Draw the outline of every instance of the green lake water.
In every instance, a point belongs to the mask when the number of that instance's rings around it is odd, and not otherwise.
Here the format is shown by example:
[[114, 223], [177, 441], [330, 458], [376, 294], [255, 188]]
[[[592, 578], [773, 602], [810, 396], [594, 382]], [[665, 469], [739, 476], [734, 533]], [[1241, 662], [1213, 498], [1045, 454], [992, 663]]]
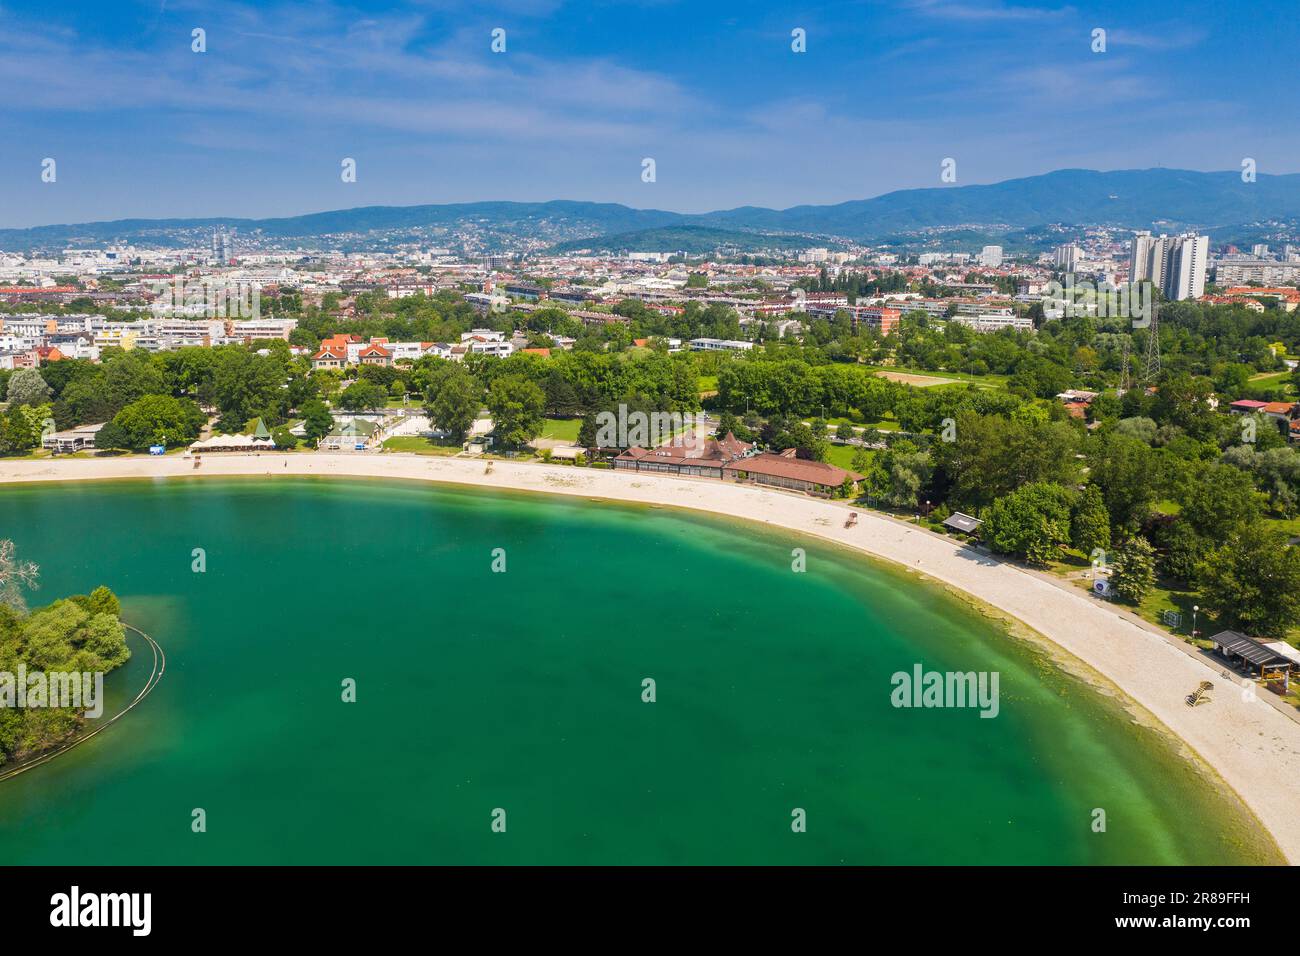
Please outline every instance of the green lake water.
[[[124, 617], [153, 636], [167, 651], [166, 676], [145, 703], [86, 745], [0, 785], [0, 864], [302, 863], [815, 864], [1161, 864], [1278, 862], [1247, 816], [1154, 732], [940, 589], [815, 541], [693, 513], [397, 482], [202, 479], [0, 488], [0, 532], [42, 568], [34, 605], [105, 583], [123, 597]], [[893, 708], [891, 675], [920, 663], [928, 670], [999, 672], [1000, 714], [985, 720], [974, 710]], [[132, 662], [107, 680], [118, 699], [130, 697], [147, 677], [152, 657], [138, 642]], [[791, 572], [791, 548], [807, 549], [807, 572]], [[343, 679], [356, 680], [357, 702], [341, 701]], [[191, 832], [193, 809], [206, 811], [207, 832]], [[806, 811], [806, 833], [791, 832], [794, 808]], [[505, 548], [506, 573], [492, 572], [494, 548]], [[641, 701], [645, 677], [656, 681], [656, 702]], [[505, 810], [506, 833], [492, 832], [494, 809]], [[194, 548], [204, 549], [206, 573], [192, 571]], [[1093, 832], [1094, 809], [1105, 810], [1105, 832]]]

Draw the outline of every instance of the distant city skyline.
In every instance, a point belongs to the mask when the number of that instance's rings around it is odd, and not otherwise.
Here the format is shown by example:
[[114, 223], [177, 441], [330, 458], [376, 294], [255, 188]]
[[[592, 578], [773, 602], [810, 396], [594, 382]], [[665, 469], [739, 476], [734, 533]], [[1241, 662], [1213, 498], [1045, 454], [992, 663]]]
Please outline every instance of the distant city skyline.
[[[761, 2], [742, 7], [657, 0], [602, 4], [517, 0], [489, 7], [465, 2], [340, 4], [70, 3], [56, 8], [21, 0], [0, 6], [0, 75], [8, 94], [0, 119], [0, 228], [131, 218], [288, 216], [361, 206], [505, 200], [580, 199], [689, 213], [751, 205], [776, 208], [868, 198], [898, 189], [938, 186], [941, 160], [956, 159], [957, 185], [997, 182], [1063, 168], [1130, 169], [1163, 166], [1203, 170], [1237, 169], [1248, 155], [1264, 174], [1300, 171], [1295, 100], [1265, 92], [1288, 88], [1299, 26], [1256, 6], [1249, 15], [1211, 3], [1097, 3], [1089, 9], [980, 0], [904, 0], [801, 8]], [[57, 162], [57, 182], [41, 182], [41, 163], [48, 156]], [[340, 162], [356, 159], [356, 183], [341, 181]], [[790, 50], [795, 28], [806, 31], [807, 53]], [[193, 29], [205, 30], [206, 53], [191, 52]], [[1093, 53], [1092, 32], [1106, 29], [1106, 53]], [[645, 157], [655, 159], [655, 183], [641, 181]], [[496, 28], [505, 30], [505, 53], [490, 50]]]

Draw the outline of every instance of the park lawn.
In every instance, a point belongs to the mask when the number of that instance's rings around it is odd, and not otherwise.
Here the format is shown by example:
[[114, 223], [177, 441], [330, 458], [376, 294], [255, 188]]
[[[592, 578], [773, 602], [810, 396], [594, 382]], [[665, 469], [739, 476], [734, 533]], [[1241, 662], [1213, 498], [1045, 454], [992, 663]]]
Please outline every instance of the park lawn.
[[578, 435], [582, 422], [580, 418], [565, 419], [551, 418], [545, 418], [540, 438], [573, 443], [577, 441]]
[[867, 364], [865, 367], [872, 370], [887, 371], [927, 377], [950, 379], [987, 388], [1005, 388], [1009, 380], [1009, 375], [992, 373], [982, 375], [975, 375], [965, 372], [941, 370], [930, 370], [894, 365]]
[[862, 426], [867, 430], [875, 430], [883, 432], [892, 431], [899, 431], [900, 427], [899, 423], [891, 418], [887, 418], [874, 423], [869, 424]]
[[[1112, 602], [1118, 607], [1135, 613], [1143, 619], [1187, 641], [1192, 642], [1191, 634], [1194, 605], [1200, 605], [1201, 599], [1195, 591], [1186, 590], [1161, 577], [1152, 589], [1136, 607], [1126, 602], [1116, 600]], [[1201, 604], [1201, 609], [1196, 615], [1196, 628], [1201, 637], [1195, 642], [1202, 647], [1210, 646], [1207, 637], [1223, 629], [1216, 617]], [[1164, 611], [1178, 611], [1183, 616], [1178, 627], [1170, 627], [1163, 619]], [[1092, 591], [1093, 579], [1080, 577], [1073, 579], [1073, 583], [1085, 590]], [[1054, 565], [1051, 570], [1055, 573], [1064, 573], [1072, 569], [1065, 565], [1059, 566]]]
[[386, 439], [381, 447], [386, 451], [402, 452], [429, 455], [439, 455], [448, 456], [455, 455], [463, 449], [459, 443], [451, 443], [439, 444], [434, 440], [424, 436], [412, 435], [414, 436], [396, 436]]
[[[1090, 557], [1072, 548], [1066, 548], [1061, 551], [1059, 558], [1049, 561], [1046, 571], [1061, 577], [1067, 577], [1080, 571], [1087, 571], [1091, 566]], [[1091, 589], [1092, 579], [1083, 579], [1087, 588]]]
[[863, 449], [858, 446], [835, 444], [830, 444], [827, 453], [827, 462], [838, 467], [848, 470], [853, 470], [853, 458], [859, 451], [865, 451], [867, 455], [873, 457], [877, 452], [873, 449]]
[[[840, 416], [825, 419], [828, 430], [832, 432], [840, 425], [847, 424], [854, 428], [857, 434], [867, 431], [876, 430], [883, 432], [901, 430], [898, 422], [890, 417], [885, 418], [873, 423]], [[814, 420], [810, 418], [805, 420], [805, 424], [810, 424]]]
[[[1194, 590], [1187, 590], [1164, 578], [1158, 578], [1156, 584], [1140, 603], [1137, 609], [1139, 616], [1187, 640], [1191, 640], [1193, 605], [1201, 605], [1201, 597]], [[1216, 616], [1203, 606], [1196, 616], [1196, 628], [1201, 636], [1201, 646], [1205, 646], [1204, 638], [1223, 629]], [[1162, 618], [1163, 613], [1169, 610], [1179, 611], [1182, 616], [1181, 624], [1175, 628], [1167, 626]]]
[[1287, 519], [1271, 517], [1266, 517], [1265, 521], [1268, 527], [1281, 531], [1292, 537], [1300, 536], [1300, 516]]
[[1272, 387], [1287, 384], [1292, 375], [1292, 371], [1288, 371], [1269, 373], [1260, 373], [1250, 377], [1248, 380], [1251, 384], [1264, 387]]

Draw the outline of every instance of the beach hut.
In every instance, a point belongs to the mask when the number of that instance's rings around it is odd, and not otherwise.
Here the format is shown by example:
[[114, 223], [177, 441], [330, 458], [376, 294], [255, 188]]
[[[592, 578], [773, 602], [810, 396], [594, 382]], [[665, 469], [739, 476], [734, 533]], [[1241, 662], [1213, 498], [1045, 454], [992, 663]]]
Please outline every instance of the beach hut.
[[960, 512], [955, 512], [943, 522], [943, 526], [965, 535], [974, 535], [983, 522], [979, 519]]
[[1250, 673], [1258, 673], [1261, 680], [1281, 680], [1285, 683], [1289, 683], [1289, 674], [1297, 663], [1290, 656], [1283, 654], [1254, 639], [1235, 631], [1225, 630], [1213, 636], [1212, 640], [1216, 651], [1232, 664]]
[[318, 440], [317, 449], [331, 451], [365, 451], [381, 443], [384, 435], [383, 428], [379, 422], [366, 418], [353, 416], [334, 420], [334, 426], [329, 434]]
[[103, 423], [83, 425], [67, 430], [54, 432], [42, 437], [42, 447], [50, 450], [57, 454], [73, 453], [84, 450], [94, 449], [96, 436], [99, 430], [103, 428]]

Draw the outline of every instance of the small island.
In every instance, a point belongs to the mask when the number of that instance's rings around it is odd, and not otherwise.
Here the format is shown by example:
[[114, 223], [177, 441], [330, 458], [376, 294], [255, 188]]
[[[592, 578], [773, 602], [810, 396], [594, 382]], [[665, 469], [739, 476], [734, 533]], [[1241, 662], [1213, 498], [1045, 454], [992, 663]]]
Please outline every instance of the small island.
[[87, 595], [72, 595], [31, 611], [27, 608], [23, 591], [35, 587], [39, 571], [36, 565], [18, 560], [12, 541], [0, 541], [0, 772], [30, 761], [72, 741], [89, 723], [103, 714], [102, 676], [126, 663], [130, 656], [118, 598], [108, 587], [97, 587]]

